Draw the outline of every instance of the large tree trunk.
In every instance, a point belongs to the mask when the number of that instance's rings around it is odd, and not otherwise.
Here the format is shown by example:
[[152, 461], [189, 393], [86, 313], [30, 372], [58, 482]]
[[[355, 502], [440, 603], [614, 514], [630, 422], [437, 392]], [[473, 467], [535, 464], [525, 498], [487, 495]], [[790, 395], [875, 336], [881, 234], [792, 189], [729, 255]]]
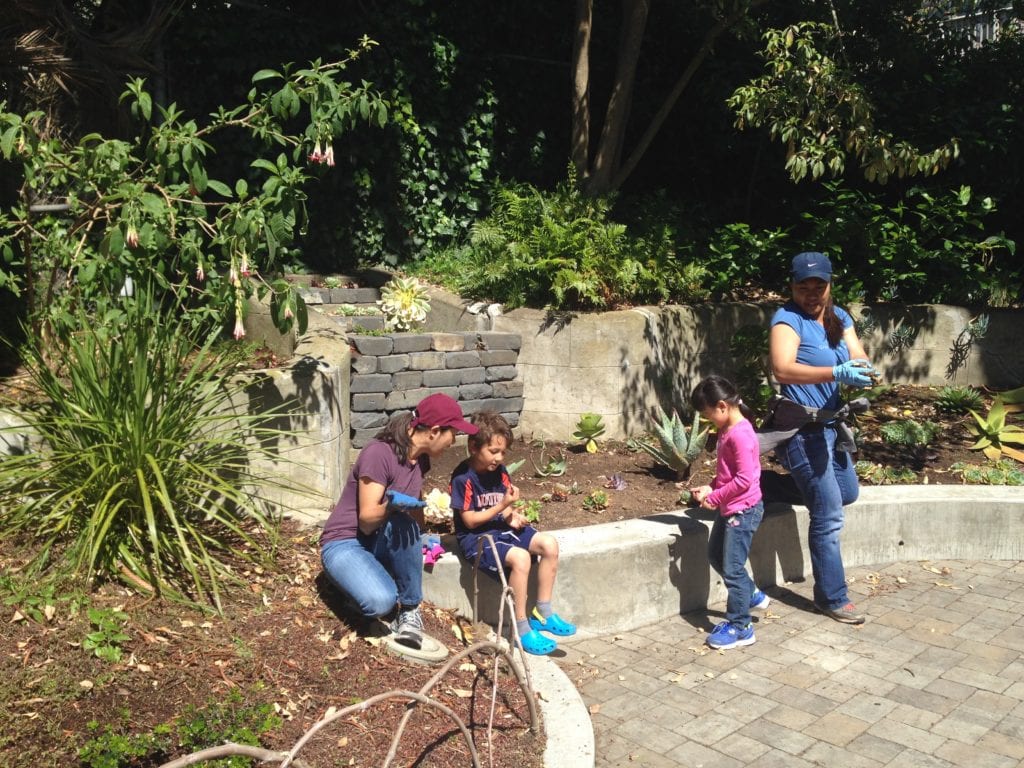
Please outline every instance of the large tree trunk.
[[577, 173], [578, 182], [584, 185], [589, 175], [589, 146], [590, 118], [589, 57], [592, 23], [592, 0], [577, 0], [575, 32], [573, 44], [573, 73], [571, 159]]
[[637, 65], [650, 6], [649, 0], [622, 0], [623, 28], [620, 38], [618, 59], [615, 78], [602, 128], [600, 140], [589, 176], [583, 188], [591, 194], [603, 194], [610, 190], [611, 179], [615, 174], [620, 159], [631, 107]]
[[633, 96], [637, 62], [639, 57], [650, 4], [649, 0], [622, 0], [623, 14], [623, 30], [620, 40], [616, 73], [597, 149], [591, 164], [589, 142], [590, 122], [589, 55], [592, 25], [592, 0], [578, 0], [573, 64], [575, 77], [573, 97], [572, 160], [576, 168], [581, 189], [593, 196], [608, 194], [620, 188], [636, 167], [700, 66], [711, 52], [717, 39], [756, 8], [769, 0], [751, 0], [750, 4], [740, 5], [727, 15], [720, 18], [708, 31], [700, 47], [691, 57], [680, 76], [647, 127], [637, 144], [623, 161], [623, 149]]

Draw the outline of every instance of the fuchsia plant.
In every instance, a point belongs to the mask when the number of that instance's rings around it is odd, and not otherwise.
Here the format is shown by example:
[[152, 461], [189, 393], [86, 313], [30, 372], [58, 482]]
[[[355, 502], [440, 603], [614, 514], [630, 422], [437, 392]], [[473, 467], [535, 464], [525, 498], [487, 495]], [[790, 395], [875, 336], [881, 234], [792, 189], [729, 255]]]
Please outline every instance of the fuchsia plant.
[[[283, 267], [298, 230], [305, 224], [305, 188], [322, 166], [333, 167], [335, 139], [361, 121], [383, 126], [388, 118], [388, 104], [364, 82], [355, 85], [342, 79], [346, 66], [375, 44], [365, 37], [345, 60], [256, 72], [244, 104], [220, 108], [203, 124], [184, 115], [175, 104], [156, 105], [142, 78], [129, 82], [122, 98], [139, 130], [130, 141], [89, 134], [70, 144], [46, 134], [42, 113], [13, 114], [0, 101], [0, 154], [20, 176], [18, 202], [0, 213], [0, 285], [25, 298], [34, 327], [49, 333], [69, 323], [74, 306], [92, 306], [99, 321], [117, 314], [117, 295], [126, 280], [174, 294], [187, 319], [194, 323], [234, 324], [235, 339], [245, 335], [242, 317], [248, 297], [270, 298], [272, 317], [281, 331], [306, 324], [306, 309], [296, 290], [282, 278]], [[247, 174], [233, 181], [211, 178], [208, 171], [222, 136], [237, 146], [238, 131], [248, 135], [259, 154], [251, 159]]]

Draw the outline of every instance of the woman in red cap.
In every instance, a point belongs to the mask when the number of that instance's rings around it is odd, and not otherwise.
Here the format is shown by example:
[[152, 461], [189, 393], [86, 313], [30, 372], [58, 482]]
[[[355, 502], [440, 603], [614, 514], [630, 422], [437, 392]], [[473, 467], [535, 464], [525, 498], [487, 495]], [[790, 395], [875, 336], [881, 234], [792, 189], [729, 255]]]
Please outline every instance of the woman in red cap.
[[422, 552], [419, 527], [422, 520], [421, 494], [424, 476], [431, 462], [453, 444], [457, 432], [476, 434], [477, 428], [466, 420], [456, 400], [438, 392], [423, 399], [412, 413], [399, 414], [361, 450], [338, 501], [325, 524], [321, 540], [321, 558], [326, 573], [335, 586], [351, 600], [364, 617], [382, 617], [399, 608], [391, 626], [397, 642], [417, 649], [421, 646], [423, 625], [419, 607], [422, 597]]

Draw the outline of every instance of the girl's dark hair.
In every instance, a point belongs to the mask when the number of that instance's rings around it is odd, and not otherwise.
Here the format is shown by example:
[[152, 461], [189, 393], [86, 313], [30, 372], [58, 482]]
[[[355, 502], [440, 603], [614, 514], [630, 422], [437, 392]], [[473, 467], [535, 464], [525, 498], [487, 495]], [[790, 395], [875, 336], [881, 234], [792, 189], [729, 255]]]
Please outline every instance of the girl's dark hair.
[[468, 437], [469, 446], [473, 450], [477, 450], [489, 444], [493, 437], [500, 436], [505, 438], [508, 447], [513, 443], [513, 436], [511, 427], [505, 418], [496, 412], [488, 411], [482, 411], [472, 416], [472, 423], [478, 427], [478, 432]]
[[752, 421], [756, 418], [752, 409], [743, 402], [735, 385], [723, 376], [711, 375], [700, 381], [694, 389], [691, 395], [691, 405], [696, 411], [701, 412], [716, 405], [719, 401], [723, 401], [729, 405], [738, 407], [745, 418]]
[[824, 310], [822, 319], [823, 325], [830, 347], [836, 348], [842, 339], [844, 329], [841, 321], [835, 311], [834, 304], [830, 295]]
[[[390, 444], [399, 462], [404, 463], [408, 461], [409, 451], [412, 446], [412, 442], [409, 432], [409, 425], [412, 420], [412, 412], [406, 412], [395, 415], [373, 438]], [[421, 424], [414, 427], [415, 431], [429, 431], [432, 427]], [[441, 429], [454, 429], [451, 427], [441, 427]]]

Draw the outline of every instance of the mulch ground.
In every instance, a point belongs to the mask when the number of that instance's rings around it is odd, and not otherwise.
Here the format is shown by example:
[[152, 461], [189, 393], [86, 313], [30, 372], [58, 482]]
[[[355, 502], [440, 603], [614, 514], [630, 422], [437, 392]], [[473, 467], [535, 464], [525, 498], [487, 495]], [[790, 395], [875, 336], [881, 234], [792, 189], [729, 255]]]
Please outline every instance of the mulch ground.
[[[174, 722], [222, 739], [227, 724], [254, 721], [253, 708], [262, 706], [274, 724], [260, 739], [263, 748], [286, 751], [332, 707], [336, 711], [394, 689], [418, 691], [437, 670], [389, 654], [372, 627], [347, 615], [321, 573], [315, 532], [289, 523], [272, 565], [260, 570], [238, 566], [242, 584], [225, 595], [223, 615], [204, 614], [181, 606], [149, 600], [118, 585], [106, 585], [93, 595], [91, 607], [126, 613], [120, 661], [101, 660], [87, 647], [86, 638], [94, 630], [84, 605], [59, 595], [43, 595], [18, 580], [19, 549], [10, 542], [0, 544], [0, 637], [5, 671], [0, 683], [0, 766], [126, 766], [152, 768], [192, 750], [175, 743], [120, 763], [81, 762], [77, 753], [88, 741], [107, 732], [120, 735], [146, 734]], [[515, 442], [510, 460], [527, 459], [514, 478], [525, 499], [562, 498], [541, 503], [539, 528], [551, 530], [626, 519], [679, 509], [681, 488], [710, 480], [714, 456], [705, 453], [685, 483], [624, 442], [603, 442], [592, 454], [575, 445], [525, 441]], [[861, 419], [861, 459], [886, 470], [909, 469], [918, 483], [961, 483], [961, 475], [950, 469], [957, 461], [985, 464], [965, 429], [969, 416], [948, 416], [934, 409], [935, 388], [897, 386], [880, 393], [871, 414]], [[435, 697], [471, 726], [482, 763], [498, 768], [540, 768], [545, 736], [531, 732], [529, 709], [517, 684], [502, 663], [492, 717], [493, 657], [480, 653], [453, 668], [434, 688]], [[393, 700], [353, 713], [320, 732], [299, 755], [311, 766], [381, 766], [407, 704]], [[436, 710], [416, 707], [393, 765], [445, 766], [470, 764], [468, 750], [453, 722]], [[428, 632], [456, 654], [481, 636], [483, 628], [469, 626], [465, 619], [428, 606], [425, 611]], [[896, 446], [882, 441], [879, 429], [884, 422], [910, 417], [941, 423], [940, 436], [928, 447]], [[425, 489], [444, 488], [462, 453], [455, 449], [433, 468]], [[539, 477], [535, 468], [563, 454], [568, 462], [560, 477]], [[583, 501], [596, 490], [607, 494], [604, 509]], [[620, 491], [610, 487], [615, 476], [625, 484]], [[766, 470], [782, 471], [767, 457]]]

